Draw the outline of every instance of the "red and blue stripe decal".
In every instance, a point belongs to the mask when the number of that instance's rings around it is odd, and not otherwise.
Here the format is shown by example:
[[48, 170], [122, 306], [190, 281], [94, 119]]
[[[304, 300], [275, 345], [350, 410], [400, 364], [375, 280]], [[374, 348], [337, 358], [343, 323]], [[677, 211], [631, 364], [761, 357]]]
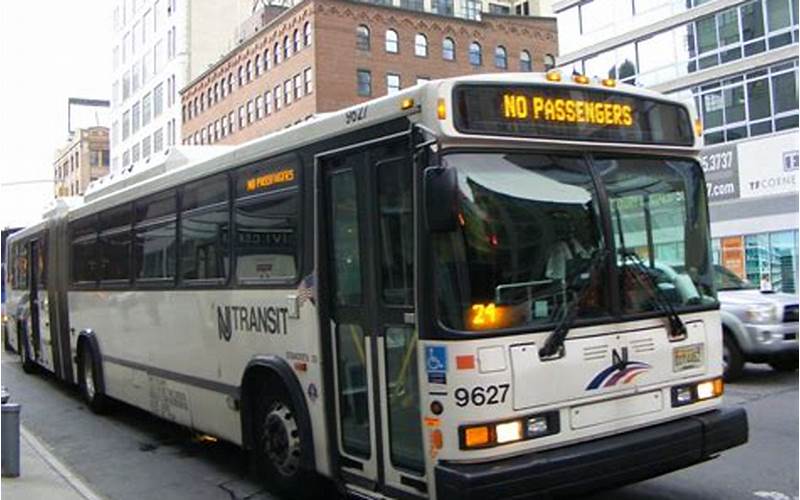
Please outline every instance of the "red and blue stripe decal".
[[653, 367], [645, 362], [630, 361], [621, 366], [617, 365], [613, 365], [603, 370], [596, 375], [587, 386], [585, 390], [591, 390], [610, 387], [620, 384], [627, 384], [631, 382], [639, 376]]

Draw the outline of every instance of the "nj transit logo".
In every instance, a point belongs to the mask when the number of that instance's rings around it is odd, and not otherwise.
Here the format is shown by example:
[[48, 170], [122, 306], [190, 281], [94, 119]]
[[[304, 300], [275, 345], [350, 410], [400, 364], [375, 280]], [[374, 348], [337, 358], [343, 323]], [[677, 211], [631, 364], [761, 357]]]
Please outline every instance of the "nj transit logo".
[[628, 358], [628, 351], [627, 347], [623, 347], [619, 352], [615, 348], [612, 352], [612, 365], [604, 369], [595, 375], [587, 386], [585, 390], [594, 390], [600, 388], [604, 388], [631, 383], [639, 376], [651, 369], [653, 367], [645, 362], [631, 361]]

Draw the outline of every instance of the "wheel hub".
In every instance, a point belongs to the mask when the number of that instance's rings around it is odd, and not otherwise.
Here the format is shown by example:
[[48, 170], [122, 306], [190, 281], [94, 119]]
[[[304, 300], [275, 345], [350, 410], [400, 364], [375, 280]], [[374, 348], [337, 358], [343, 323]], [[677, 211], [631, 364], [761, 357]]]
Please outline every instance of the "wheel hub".
[[83, 363], [84, 381], [85, 389], [89, 400], [93, 400], [95, 393], [95, 387], [93, 377], [93, 373], [92, 366], [90, 361], [85, 359]]
[[280, 402], [276, 402], [269, 410], [264, 420], [262, 441], [264, 453], [278, 472], [284, 476], [292, 476], [298, 471], [300, 460], [300, 440], [298, 428], [293, 414], [287, 406]]

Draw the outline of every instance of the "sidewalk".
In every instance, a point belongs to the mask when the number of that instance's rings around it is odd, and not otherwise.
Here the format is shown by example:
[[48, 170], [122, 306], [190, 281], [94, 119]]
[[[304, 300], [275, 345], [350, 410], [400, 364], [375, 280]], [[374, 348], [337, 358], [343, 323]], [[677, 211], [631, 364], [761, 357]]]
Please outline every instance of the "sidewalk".
[[15, 478], [5, 477], [0, 481], [2, 498], [9, 500], [101, 500], [101, 497], [92, 491], [48, 450], [44, 444], [23, 427], [21, 431], [20, 442], [21, 453], [20, 476]]

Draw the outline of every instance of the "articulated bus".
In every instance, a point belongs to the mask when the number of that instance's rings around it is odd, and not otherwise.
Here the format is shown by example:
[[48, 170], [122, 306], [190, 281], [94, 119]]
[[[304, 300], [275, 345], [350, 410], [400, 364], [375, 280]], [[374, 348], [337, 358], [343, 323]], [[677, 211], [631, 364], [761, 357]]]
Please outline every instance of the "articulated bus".
[[510, 74], [462, 77], [428, 82], [342, 111], [323, 115], [242, 145], [203, 155], [194, 147], [176, 148], [151, 168], [93, 188], [79, 203], [55, 205], [40, 222], [11, 236], [9, 248], [9, 340], [27, 370], [41, 367], [78, 386], [91, 409], [100, 412], [114, 399], [249, 449], [263, 480], [297, 496], [327, 477], [347, 493], [364, 498], [515, 498], [574, 494], [631, 483], [702, 462], [748, 440], [745, 410], [722, 406], [722, 336], [712, 273], [706, 188], [698, 161], [698, 129], [687, 106], [641, 88], [553, 72], [545, 74]]

